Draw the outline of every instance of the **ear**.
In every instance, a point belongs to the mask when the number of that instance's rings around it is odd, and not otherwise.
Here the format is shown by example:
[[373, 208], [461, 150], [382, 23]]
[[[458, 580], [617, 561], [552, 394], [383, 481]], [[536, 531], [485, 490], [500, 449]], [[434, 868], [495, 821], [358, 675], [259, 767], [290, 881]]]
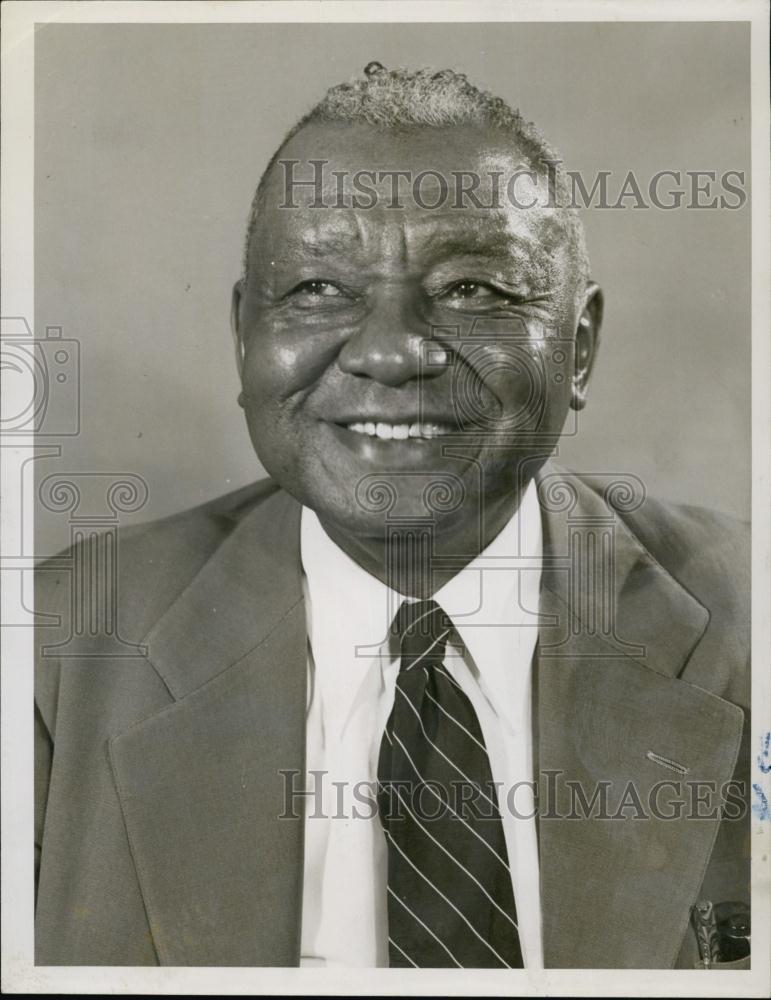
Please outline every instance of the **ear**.
[[233, 287], [231, 302], [230, 317], [230, 323], [236, 355], [236, 362], [239, 375], [240, 378], [243, 372], [244, 352], [244, 345], [242, 336], [241, 315], [241, 309], [243, 298], [243, 280], [239, 279]]
[[585, 406], [588, 383], [598, 350], [604, 303], [603, 292], [596, 283], [589, 281], [584, 292], [582, 308], [579, 317], [575, 337], [575, 364], [571, 389], [571, 407], [575, 410], [580, 410]]

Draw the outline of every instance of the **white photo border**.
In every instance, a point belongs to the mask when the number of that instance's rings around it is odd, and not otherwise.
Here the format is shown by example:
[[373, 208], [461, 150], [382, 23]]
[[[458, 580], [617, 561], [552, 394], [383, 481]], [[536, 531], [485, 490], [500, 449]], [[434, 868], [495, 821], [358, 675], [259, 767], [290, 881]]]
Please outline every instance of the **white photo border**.
[[[113, 2], [32, 2], [9, 0], [2, 5], [2, 316], [24, 317], [34, 331], [33, 257], [34, 171], [34, 25], [48, 23], [424, 22], [746, 21], [751, 23], [752, 127], [752, 344], [753, 495], [752, 636], [753, 671], [753, 777], [771, 801], [771, 776], [761, 770], [756, 757], [762, 736], [771, 730], [771, 613], [771, 342], [769, 318], [769, 6], [762, 0], [680, 1], [662, 0], [520, 0], [516, 3], [439, 0], [380, 2]], [[628, 970], [436, 970], [237, 968], [53, 967], [33, 965], [33, 684], [31, 627], [4, 627], [2, 638], [2, 987], [5, 992], [73, 993], [206, 994], [521, 996], [767, 996], [771, 985], [771, 823], [752, 818], [752, 970], [705, 976], [702, 971]], [[32, 550], [33, 509], [22, 510], [23, 476], [31, 476], [34, 441], [8, 437], [2, 441], [2, 533], [3, 571], [3, 623], [18, 599], [24, 555]]]

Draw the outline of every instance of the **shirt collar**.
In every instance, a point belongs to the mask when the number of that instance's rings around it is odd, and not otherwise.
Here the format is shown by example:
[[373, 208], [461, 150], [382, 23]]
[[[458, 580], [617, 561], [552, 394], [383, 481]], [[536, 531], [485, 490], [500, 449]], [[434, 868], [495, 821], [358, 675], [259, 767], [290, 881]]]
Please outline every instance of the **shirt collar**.
[[[482, 552], [433, 596], [450, 617], [486, 689], [499, 705], [508, 705], [512, 692], [510, 670], [518, 648], [527, 647], [532, 652], [537, 634], [542, 545], [541, 519], [535, 484], [531, 481], [515, 514]], [[329, 712], [344, 724], [366, 675], [373, 666], [385, 666], [392, 660], [387, 631], [404, 597], [367, 572], [330, 539], [314, 511], [303, 506], [301, 521], [301, 558], [309, 610], [308, 633], [316, 669], [314, 680]]]
[[542, 561], [542, 534], [541, 513], [535, 483], [531, 481], [516, 512], [499, 533], [480, 554], [441, 588], [433, 597], [451, 619], [473, 662], [469, 666], [499, 714], [506, 715], [508, 705], [514, 710], [517, 693], [522, 691], [522, 671], [529, 669], [538, 634], [540, 585]]
[[342, 730], [354, 704], [358, 692], [373, 670], [392, 661], [387, 640], [389, 627], [403, 598], [361, 567], [329, 538], [314, 511], [303, 506], [301, 517], [301, 556], [308, 613], [308, 633], [314, 665], [313, 682], [315, 692], [322, 701], [325, 725], [331, 732]]

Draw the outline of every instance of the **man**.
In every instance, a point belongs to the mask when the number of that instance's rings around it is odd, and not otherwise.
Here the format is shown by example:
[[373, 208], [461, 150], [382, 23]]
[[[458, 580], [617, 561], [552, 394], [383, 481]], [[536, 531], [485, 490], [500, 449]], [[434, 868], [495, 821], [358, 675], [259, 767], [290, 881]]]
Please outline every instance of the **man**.
[[271, 478], [216, 502], [122, 535], [115, 593], [123, 655], [114, 655], [117, 635], [95, 636], [79, 655], [61, 655], [88, 561], [87, 547], [41, 568], [35, 606], [62, 624], [41, 630], [37, 690], [37, 961], [43, 964], [285, 965], [339, 964], [414, 967], [685, 967], [748, 962], [740, 919], [750, 883], [744, 800], [749, 650], [746, 539], [738, 526], [703, 509], [670, 507], [651, 500], [635, 477], [569, 474], [548, 462], [568, 417], [584, 407], [603, 309], [557, 156], [533, 125], [453, 71], [390, 72], [375, 62], [356, 82], [336, 88], [290, 132], [262, 177], [251, 211], [243, 276], [234, 289], [232, 317], [245, 414], [255, 450]]

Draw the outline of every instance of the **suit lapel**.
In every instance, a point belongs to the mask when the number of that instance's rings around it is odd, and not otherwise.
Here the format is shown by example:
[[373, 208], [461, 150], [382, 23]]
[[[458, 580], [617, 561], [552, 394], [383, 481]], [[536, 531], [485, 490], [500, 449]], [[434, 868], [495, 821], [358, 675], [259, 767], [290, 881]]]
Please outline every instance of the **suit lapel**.
[[[688, 819], [694, 782], [722, 783], [732, 776], [742, 730], [742, 710], [677, 678], [708, 623], [708, 612], [653, 560], [607, 504], [577, 477], [548, 467], [538, 483], [544, 511], [544, 568], [540, 609], [542, 617], [534, 684], [538, 735], [539, 831], [544, 957], [546, 967], [669, 967], [674, 964], [717, 832], [715, 800], [699, 809], [713, 818]], [[559, 480], [573, 491], [573, 503], [549, 509], [548, 487]], [[598, 791], [595, 807], [582, 807], [578, 788], [588, 803]], [[606, 796], [605, 819], [595, 819]]]
[[176, 702], [110, 741], [110, 757], [152, 935], [162, 965], [294, 965], [299, 959], [303, 861], [301, 799], [285, 810], [285, 782], [301, 787], [304, 770], [306, 634], [299, 554], [299, 505], [279, 491], [245, 516], [181, 596], [144, 639], [149, 658], [175, 698]]
[[[544, 526], [544, 560], [535, 682], [538, 767], [541, 791], [539, 832], [544, 953], [546, 967], [658, 967], [674, 962], [717, 830], [717, 819], [634, 819], [637, 799], [647, 808], [657, 783], [672, 779], [682, 787], [659, 792], [659, 809], [677, 812], [670, 799], [689, 799], [683, 780], [722, 782], [730, 779], [741, 735], [741, 711], [716, 696], [677, 679], [709, 620], [706, 610], [649, 556], [608, 505], [576, 478], [547, 466], [539, 480]], [[149, 658], [176, 701], [110, 741], [110, 758], [152, 935], [162, 965], [296, 965], [299, 959], [303, 866], [302, 801], [286, 810], [286, 787], [301, 787], [304, 764], [307, 641], [299, 556], [299, 505], [280, 490], [247, 514], [145, 639]], [[606, 782], [608, 820], [584, 819], [569, 781], [588, 798]], [[575, 491], [572, 505], [554, 510], [547, 487], [559, 482]], [[682, 776], [647, 756], [650, 752], [688, 769]]]

